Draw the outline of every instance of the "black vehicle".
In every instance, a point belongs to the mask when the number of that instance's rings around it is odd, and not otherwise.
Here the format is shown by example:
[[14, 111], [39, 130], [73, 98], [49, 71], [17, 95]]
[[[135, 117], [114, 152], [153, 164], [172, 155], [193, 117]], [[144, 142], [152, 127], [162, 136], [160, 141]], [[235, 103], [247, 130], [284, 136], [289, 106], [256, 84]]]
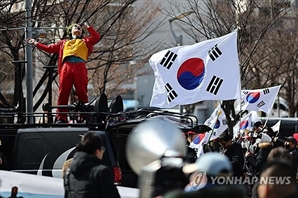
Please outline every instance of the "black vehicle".
[[293, 134], [298, 132], [298, 118], [266, 118], [264, 117], [260, 120], [264, 123], [266, 123], [266, 126], [272, 127], [273, 126], [280, 120], [280, 129], [278, 134], [276, 135], [281, 138], [282, 138], [290, 136], [294, 135]]
[[137, 187], [138, 183], [138, 177], [136, 173], [134, 173], [127, 160], [126, 152], [125, 151], [128, 138], [133, 129], [139, 124], [145, 120], [158, 119], [166, 120], [170, 122], [175, 123], [181, 130], [186, 132], [198, 124], [198, 118], [192, 115], [184, 115], [177, 113], [170, 112], [162, 109], [152, 108], [144, 108], [135, 111], [131, 111], [119, 113], [112, 116], [110, 116], [109, 123], [107, 126], [106, 131], [109, 135], [111, 139], [115, 149], [117, 158], [119, 162], [122, 172], [122, 185], [130, 187]]
[[[62, 166], [65, 161], [73, 156], [75, 152], [75, 146], [80, 141], [81, 135], [89, 131], [95, 132], [101, 135], [107, 150], [104, 155], [103, 161], [113, 170], [115, 184], [130, 187], [137, 187], [137, 176], [132, 170], [127, 160], [125, 152], [127, 139], [135, 126], [144, 121], [150, 119], [164, 119], [175, 123], [183, 130], [188, 130], [197, 125], [198, 121], [195, 116], [183, 115], [166, 111], [156, 108], [148, 108], [140, 109], [135, 111], [123, 112], [122, 100], [118, 96], [118, 102], [112, 102], [110, 108], [104, 112], [99, 112], [100, 107], [104, 106], [97, 102], [103, 98], [95, 101], [94, 106], [88, 105], [88, 111], [84, 112], [88, 118], [87, 122], [83, 123], [69, 122], [71, 123], [56, 124], [53, 122], [45, 122], [50, 113], [42, 114], [42, 121], [37, 123], [32, 124], [13, 122], [0, 123], [0, 139], [2, 143], [1, 149], [6, 156], [11, 166], [11, 170], [15, 171], [47, 176], [54, 177], [62, 177]], [[15, 115], [0, 111], [0, 118], [11, 118]], [[74, 112], [70, 114], [74, 117], [77, 112]], [[35, 113], [34, 116], [40, 116]]]

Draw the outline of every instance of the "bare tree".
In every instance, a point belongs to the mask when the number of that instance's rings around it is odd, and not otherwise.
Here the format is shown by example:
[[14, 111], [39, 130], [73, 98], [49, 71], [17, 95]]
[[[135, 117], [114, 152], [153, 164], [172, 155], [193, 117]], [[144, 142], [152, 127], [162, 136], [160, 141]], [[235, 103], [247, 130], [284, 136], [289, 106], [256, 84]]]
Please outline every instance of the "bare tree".
[[[294, 100], [293, 90], [295, 90], [294, 79], [297, 76], [294, 73], [297, 66], [296, 56], [295, 56], [297, 49], [295, 44], [296, 40], [296, 33], [292, 31], [296, 24], [289, 24], [289, 15], [294, 12], [288, 1], [270, 1], [271, 3], [262, 0], [258, 1], [252, 0], [243, 1], [229, 0], [224, 1], [218, 0], [205, 0], [199, 1], [191, 0], [187, 0], [188, 4], [182, 7], [178, 7], [175, 3], [172, 3], [172, 11], [168, 13], [171, 17], [177, 13], [193, 12], [192, 15], [179, 19], [181, 23], [180, 27], [185, 30], [185, 33], [192, 37], [196, 42], [221, 36], [231, 32], [237, 28], [238, 30], [238, 46], [242, 85], [246, 89], [255, 89], [267, 87], [274, 85], [282, 85], [281, 93], [291, 93], [291, 97], [286, 97], [289, 103]], [[223, 101], [222, 107], [226, 115], [230, 115], [234, 118], [230, 120], [230, 116], [226, 116], [230, 131], [239, 119], [241, 115], [234, 110], [234, 100], [230, 101]], [[286, 79], [290, 82], [285, 81], [285, 77], [289, 75], [294, 77]], [[289, 90], [283, 90], [286, 84]], [[292, 109], [295, 110], [294, 104]]]
[[[47, 31], [48, 37], [40, 41], [46, 44], [54, 43], [63, 38], [67, 37], [65, 28], [72, 23], [80, 23], [86, 21], [96, 29], [101, 35], [101, 40], [95, 47], [95, 49], [88, 63], [90, 82], [94, 88], [94, 95], [97, 96], [103, 92], [110, 94], [121, 93], [125, 92], [123, 84], [133, 80], [134, 77], [149, 72], [144, 67], [145, 62], [147, 62], [149, 55], [158, 50], [158, 46], [155, 43], [148, 47], [143, 46], [144, 41], [158, 28], [161, 22], [153, 23], [159, 12], [158, 5], [154, 5], [149, 3], [141, 8], [137, 8], [133, 5], [137, 0], [88, 0], [84, 1], [76, 0], [72, 1], [44, 0], [32, 0], [32, 23], [35, 28], [43, 28]], [[0, 14], [1, 19], [0, 28], [7, 29], [1, 33], [0, 39], [1, 53], [6, 54], [12, 59], [8, 63], [14, 60], [23, 60], [24, 54], [24, 29], [26, 20], [25, 18], [24, 1], [11, 1], [6, 4], [0, 4], [5, 9], [1, 9]], [[34, 97], [43, 84], [49, 77], [49, 71], [42, 68], [42, 66], [55, 65], [58, 58], [56, 54], [47, 54], [40, 51], [34, 50], [37, 59], [35, 67], [35, 71], [41, 70], [42, 75], [34, 90]], [[34, 111], [38, 108], [50, 90], [46, 89], [42, 96], [34, 106]], [[15, 88], [13, 107], [17, 104], [17, 94], [21, 88]], [[0, 97], [2, 104], [10, 102], [5, 101], [5, 97]], [[13, 68], [12, 63], [5, 65]], [[4, 74], [0, 76], [3, 82]], [[56, 79], [57, 73], [54, 73], [54, 79]], [[12, 28], [20, 28], [15, 30]], [[7, 67], [5, 71], [9, 70]], [[17, 84], [15, 79], [15, 85]]]

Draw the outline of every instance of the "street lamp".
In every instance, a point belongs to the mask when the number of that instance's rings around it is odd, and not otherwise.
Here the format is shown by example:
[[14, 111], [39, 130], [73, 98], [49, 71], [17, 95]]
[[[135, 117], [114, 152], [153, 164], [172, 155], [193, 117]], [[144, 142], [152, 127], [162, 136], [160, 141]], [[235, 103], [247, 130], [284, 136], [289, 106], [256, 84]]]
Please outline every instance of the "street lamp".
[[[26, 80], [27, 90], [27, 112], [28, 118], [27, 122], [30, 124], [33, 124], [33, 75], [32, 56], [32, 49], [30, 45], [26, 45], [25, 52], [26, 52], [27, 66]], [[26, 40], [30, 38], [32, 38], [32, 24], [31, 17], [32, 19], [31, 12], [31, 7], [32, 1], [30, 0], [26, 0], [25, 2], [26, 16], [27, 20], [25, 38], [26, 36]]]
[[188, 11], [190, 12], [186, 12], [180, 15], [174, 17], [170, 19], [169, 18], [170, 30], [176, 42], [176, 45], [179, 46], [183, 45], [183, 36], [181, 35], [177, 36], [173, 30], [172, 23], [173, 21], [181, 19], [188, 16], [194, 12], [192, 11]]
[[43, 29], [41, 29], [33, 28], [32, 34], [32, 38], [46, 38], [47, 36], [47, 34], [45, 30]]

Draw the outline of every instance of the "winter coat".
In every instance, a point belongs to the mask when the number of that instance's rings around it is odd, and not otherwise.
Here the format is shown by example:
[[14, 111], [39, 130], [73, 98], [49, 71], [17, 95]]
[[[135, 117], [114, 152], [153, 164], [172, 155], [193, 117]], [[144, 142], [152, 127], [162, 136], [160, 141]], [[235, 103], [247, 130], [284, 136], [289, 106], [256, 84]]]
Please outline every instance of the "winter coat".
[[244, 170], [243, 172], [244, 164], [244, 156], [241, 145], [239, 143], [235, 142], [233, 142], [231, 146], [226, 150], [224, 154], [228, 157], [232, 165], [234, 173], [234, 176], [244, 176]]
[[295, 178], [296, 178], [298, 166], [298, 153], [296, 149], [290, 149], [290, 151], [289, 149], [292, 160], [292, 166], [293, 168], [292, 173], [294, 177]]
[[74, 158], [69, 171], [67, 171], [65, 177], [64, 176], [65, 197], [70, 198], [112, 198], [110, 197], [116, 198], [120, 197], [118, 190], [114, 184], [112, 171], [108, 166], [103, 165], [102, 161], [93, 155], [89, 154], [85, 152], [77, 152]]
[[262, 142], [264, 143], [259, 143], [257, 152], [256, 152], [254, 156], [249, 156], [247, 159], [247, 164], [252, 172], [257, 176], [259, 176], [260, 173], [262, 168], [267, 161], [267, 156], [268, 158], [269, 153], [272, 149], [273, 148], [270, 142]]

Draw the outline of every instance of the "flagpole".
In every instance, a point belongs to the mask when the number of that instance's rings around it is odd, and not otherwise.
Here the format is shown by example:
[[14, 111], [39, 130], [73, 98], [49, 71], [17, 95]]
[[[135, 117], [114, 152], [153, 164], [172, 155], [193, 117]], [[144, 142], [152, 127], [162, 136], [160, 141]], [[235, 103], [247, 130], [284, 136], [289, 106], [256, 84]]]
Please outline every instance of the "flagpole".
[[208, 143], [209, 143], [212, 135], [213, 135], [216, 123], [216, 122], [218, 119], [221, 113], [222, 113], [220, 109], [219, 111], [218, 109], [217, 114], [216, 120], [212, 128], [211, 134], [208, 139]]
[[215, 127], [216, 122], [218, 119], [221, 113], [221, 110], [219, 110], [218, 109], [217, 114], [216, 120], [212, 128], [211, 135], [210, 133], [208, 139], [207, 144], [203, 145], [202, 144], [203, 148], [204, 152], [205, 152], [206, 149], [204, 149], [205, 147], [203, 146], [208, 146], [207, 145], [210, 147], [207, 147], [207, 149], [212, 151], [212, 147], [210, 145], [210, 141], [211, 137], [213, 134]]
[[[240, 113], [239, 120], [240, 118], [239, 123], [239, 128], [238, 132], [240, 133], [241, 122], [242, 118], [242, 107], [241, 103], [242, 97], [242, 93], [241, 89], [242, 87], [241, 83], [241, 79], [239, 75], [239, 83], [240, 81], [239, 86], [240, 92], [239, 92], [240, 106], [239, 104], [240, 108], [239, 113]], [[239, 28], [240, 27], [237, 27], [237, 31]], [[239, 65], [240, 67], [240, 63], [238, 63]], [[233, 133], [234, 135], [234, 132]]]

